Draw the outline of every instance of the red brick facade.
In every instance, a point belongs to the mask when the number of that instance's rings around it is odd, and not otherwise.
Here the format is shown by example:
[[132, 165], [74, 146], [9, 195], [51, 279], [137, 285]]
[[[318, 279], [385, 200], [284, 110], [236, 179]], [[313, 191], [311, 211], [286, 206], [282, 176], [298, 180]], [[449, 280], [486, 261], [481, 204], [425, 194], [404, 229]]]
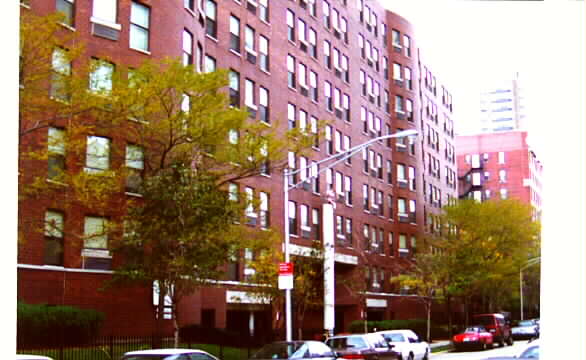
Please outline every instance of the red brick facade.
[[[527, 143], [527, 132], [521, 131], [510, 131], [457, 137], [458, 163], [460, 182], [460, 197], [469, 197], [480, 196], [481, 200], [498, 199], [503, 197], [514, 198], [534, 207], [534, 216], [539, 219], [541, 212], [541, 183], [542, 165]], [[474, 176], [479, 179], [481, 183], [474, 183]], [[473, 161], [475, 156], [479, 161], [476, 165]]]
[[[350, 163], [337, 164], [331, 176], [331, 189], [341, 195], [335, 210], [336, 220], [342, 220], [341, 232], [336, 234], [336, 249], [339, 259], [336, 263], [336, 332], [347, 331], [350, 323], [365, 316], [374, 320], [424, 317], [423, 309], [387, 281], [407, 268], [428, 222], [426, 213], [437, 211], [455, 192], [455, 185], [447, 185], [447, 168], [454, 172], [455, 166], [447, 154], [453, 143], [450, 94], [441, 91], [421, 61], [412, 27], [407, 21], [372, 1], [268, 1], [268, 20], [261, 19], [263, 1], [216, 1], [216, 35], [206, 34], [206, 1], [197, 2], [194, 11], [184, 8], [181, 0], [155, 1], [143, 0], [139, 2], [150, 7], [149, 52], [129, 49], [130, 1], [118, 1], [116, 21], [122, 28], [116, 41], [92, 35], [92, 6], [86, 2], [76, 2], [74, 27], [87, 46], [83, 59], [94, 57], [107, 59], [115, 64], [136, 66], [145, 60], [182, 56], [182, 30], [188, 30], [194, 38], [192, 53], [201, 66], [214, 58], [216, 68], [230, 69], [239, 73], [240, 89], [238, 102], [241, 107], [260, 108], [261, 87], [268, 91], [269, 124], [284, 132], [287, 127], [290, 105], [294, 105], [296, 126], [300, 126], [304, 112], [309, 128], [312, 118], [329, 121], [332, 134], [311, 151], [306, 161], [317, 161], [345, 148], [361, 144], [375, 137], [407, 129], [418, 129], [420, 142], [392, 140], [375, 143], [365, 154], [356, 154]], [[144, 287], [99, 290], [111, 272], [83, 269], [81, 240], [65, 238], [63, 267], [44, 265], [44, 235], [31, 227], [19, 247], [19, 299], [33, 303], [65, 304], [97, 309], [106, 312], [105, 334], [148, 334], [154, 330], [152, 288]], [[228, 291], [246, 291], [244, 263], [240, 261], [237, 273], [219, 287], [206, 288], [185, 299], [181, 305], [181, 324], [204, 324], [248, 333], [248, 314], [254, 313], [259, 322], [257, 328], [266, 329], [271, 315], [267, 306], [229, 300]], [[289, 192], [290, 200], [296, 203], [297, 228], [291, 231], [291, 244], [310, 247], [322, 222], [313, 227], [312, 209], [320, 210], [330, 184], [328, 174], [323, 174], [316, 190], [299, 188]], [[270, 194], [269, 217], [271, 227], [283, 230], [282, 174], [274, 173], [239, 184], [253, 188], [256, 197], [262, 191]], [[23, 202], [19, 210], [20, 221], [36, 220], [41, 225], [47, 208], [59, 210], [59, 199], [36, 199]], [[84, 217], [92, 214], [92, 209], [75, 208], [67, 209], [64, 222], [66, 232], [82, 234]], [[344, 283], [364, 270], [368, 269], [367, 292], [361, 299]], [[22, 6], [22, 10], [44, 15], [55, 10], [55, 1], [30, 0], [30, 9]], [[240, 52], [231, 50], [230, 17], [239, 18]], [[307, 315], [304, 327], [315, 330], [323, 327], [320, 311]], [[114, 219], [124, 211], [125, 195], [121, 194], [112, 203], [110, 217]], [[268, 40], [269, 69], [261, 69], [261, 36]], [[123, 131], [102, 135], [112, 138], [112, 148], [123, 148], [125, 141]], [[40, 174], [47, 171], [47, 164], [21, 163], [22, 169]], [[301, 205], [307, 206], [311, 232], [300, 228]], [[288, 56], [294, 57], [295, 86], [288, 86]], [[245, 83], [246, 79], [254, 81], [252, 105], [247, 99]], [[440, 201], [430, 200], [429, 184], [441, 190]], [[290, 15], [294, 18], [293, 39], [287, 40]], [[31, 139], [31, 143], [46, 144], [46, 133]], [[254, 38], [253, 51], [245, 49], [252, 29]], [[301, 20], [306, 25], [305, 42], [300, 39]], [[429, 165], [427, 154], [433, 154], [440, 165]], [[435, 113], [427, 108], [428, 99], [439, 108]], [[432, 144], [429, 139], [430, 127], [437, 131]], [[317, 95], [313, 100], [314, 74], [317, 78]], [[405, 210], [399, 215], [399, 200], [404, 199]], [[325, 52], [326, 40], [329, 45], [329, 67]], [[404, 177], [399, 178], [398, 165], [403, 165]], [[253, 121], [261, 121], [260, 111], [256, 111]], [[301, 78], [301, 65], [306, 67], [305, 79]], [[351, 189], [346, 188], [347, 178], [351, 178]], [[329, 6], [329, 17], [325, 15], [325, 3]], [[406, 67], [412, 72], [409, 83]], [[296, 168], [302, 160], [296, 155]], [[113, 256], [113, 267], [120, 260]], [[326, 98], [328, 83], [332, 90]]]

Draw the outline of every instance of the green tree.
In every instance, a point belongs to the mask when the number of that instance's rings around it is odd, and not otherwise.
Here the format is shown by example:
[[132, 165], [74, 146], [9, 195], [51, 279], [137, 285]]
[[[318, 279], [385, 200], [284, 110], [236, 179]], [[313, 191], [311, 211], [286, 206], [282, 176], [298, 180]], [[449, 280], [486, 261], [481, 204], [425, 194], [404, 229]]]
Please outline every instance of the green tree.
[[253, 235], [243, 224], [247, 221], [246, 216], [257, 211], [257, 201], [238, 191], [231, 192], [230, 184], [265, 173], [282, 169], [286, 164], [288, 151], [302, 153], [315, 140], [298, 128], [278, 136], [274, 128], [249, 120], [249, 113], [229, 106], [226, 94], [221, 91], [227, 84], [227, 71], [199, 74], [175, 60], [166, 60], [161, 63], [149, 62], [129, 71], [128, 78], [121, 77], [119, 86], [114, 86], [109, 96], [112, 100], [112, 112], [132, 119], [125, 128], [127, 139], [140, 149], [144, 166], [140, 174], [133, 173], [131, 168], [121, 170], [126, 176], [127, 185], [133, 185], [142, 196], [128, 205], [124, 233], [113, 250], [125, 256], [126, 261], [115, 273], [117, 281], [157, 282], [160, 290], [159, 314], [162, 313], [164, 295], [171, 297], [176, 339], [178, 343], [178, 320], [180, 316], [178, 305], [183, 297], [203, 285], [223, 277], [222, 266], [238, 255], [243, 248], [258, 248], [255, 244], [265, 244], [272, 232], [258, 232]]
[[431, 342], [431, 311], [433, 303], [439, 301], [444, 301], [444, 294], [447, 283], [448, 276], [445, 265], [445, 256], [439, 253], [431, 253], [429, 246], [422, 251], [416, 254], [412, 266], [403, 274], [391, 278], [389, 282], [397, 284], [404, 289], [408, 289], [409, 293], [416, 296], [416, 301], [423, 305], [426, 313], [427, 325], [426, 340]]
[[530, 206], [523, 204], [516, 200], [512, 200], [489, 201], [480, 203], [472, 200], [462, 200], [452, 205], [444, 207], [441, 218], [442, 230], [428, 243], [435, 251], [440, 273], [446, 274], [445, 296], [459, 297], [467, 307], [466, 313], [468, 322], [469, 305], [473, 299], [484, 299], [484, 311], [499, 311], [514, 291], [519, 267], [528, 259], [539, 254], [539, 235], [540, 223], [533, 221]]

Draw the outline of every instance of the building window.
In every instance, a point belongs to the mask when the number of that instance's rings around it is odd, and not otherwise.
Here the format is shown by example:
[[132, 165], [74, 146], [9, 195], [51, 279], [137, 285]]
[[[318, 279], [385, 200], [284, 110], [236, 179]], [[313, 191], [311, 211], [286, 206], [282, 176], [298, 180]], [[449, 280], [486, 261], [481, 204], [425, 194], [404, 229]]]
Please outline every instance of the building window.
[[330, 28], [330, 6], [328, 2], [324, 0], [323, 5], [323, 23], [326, 28]]
[[499, 171], [499, 182], [502, 183], [506, 183], [507, 179], [506, 174], [506, 170], [502, 169], [500, 170]]
[[150, 8], [137, 2], [132, 2], [130, 21], [130, 47], [134, 49], [145, 51], [149, 51], [149, 30], [150, 12]]
[[268, 124], [270, 123], [269, 108], [269, 90], [265, 89], [264, 87], [260, 87], [259, 92], [259, 104], [260, 120]]
[[410, 165], [408, 169], [409, 183], [409, 190], [414, 191], [416, 190], [416, 183], [415, 168], [411, 166]]
[[231, 201], [238, 201], [238, 194], [239, 190], [238, 189], [238, 185], [235, 183], [229, 183], [228, 186], [228, 199]]
[[403, 44], [405, 48], [405, 55], [409, 57], [411, 57], [411, 47], [410, 38], [408, 35], [404, 35], [403, 40]]
[[93, 92], [97, 92], [110, 93], [112, 89], [112, 78], [114, 70], [114, 64], [100, 60], [96, 59], [91, 59], [91, 69], [89, 77], [89, 89]]
[[86, 216], [84, 226], [84, 250], [101, 250], [107, 252], [108, 246], [108, 237], [107, 230], [108, 222], [106, 218], [100, 217]]
[[259, 193], [260, 207], [260, 224], [261, 228], [265, 229], [269, 227], [270, 225], [270, 201], [269, 194], [265, 192], [261, 192]]
[[392, 39], [391, 37], [393, 47], [397, 49], [401, 49], [402, 48], [401, 44], [400, 33], [398, 30], [392, 29]]
[[394, 200], [392, 195], [388, 195], [387, 198], [388, 201], [389, 217], [390, 220], [393, 220], [394, 216]]
[[408, 67], [404, 67], [405, 86], [406, 86], [407, 89], [411, 90], [413, 89], [412, 82], [412, 73], [410, 68]]
[[288, 87], [295, 89], [296, 87], [296, 80], [295, 67], [296, 69], [295, 63], [295, 59], [293, 56], [289, 55], [287, 57], [288, 83]]
[[256, 109], [255, 100], [255, 82], [249, 79], [245, 79], [245, 105], [250, 109], [254, 110]]
[[240, 84], [239, 73], [235, 71], [231, 70], [230, 69], [229, 76], [229, 89], [230, 105], [236, 107], [240, 107], [240, 95], [239, 86]]
[[313, 28], [309, 28], [309, 52], [310, 56], [317, 59], [317, 37], [316, 32]]
[[291, 129], [296, 128], [297, 124], [296, 123], [296, 108], [294, 104], [288, 103], [287, 110], [288, 124], [288, 128]]
[[230, 29], [230, 49], [238, 53], [240, 53], [240, 19], [232, 15], [230, 17], [229, 27]]
[[59, 179], [62, 175], [65, 168], [65, 130], [58, 128], [50, 127], [48, 130], [48, 178], [54, 180]]
[[264, 21], [267, 22], [269, 22], [269, 15], [268, 0], [259, 0], [259, 18]]
[[265, 37], [261, 35], [260, 37], [259, 35], [259, 44], [260, 62], [259, 64], [261, 69], [268, 72], [269, 70], [269, 40]]
[[212, 0], [207, 0], [206, 5], [205, 11], [206, 15], [206, 34], [214, 38], [217, 38], [217, 23], [216, 19], [217, 15], [217, 9], [216, 2]]
[[310, 97], [314, 102], [318, 102], [318, 76], [315, 72], [310, 70], [309, 81], [310, 79]]
[[63, 240], [64, 218], [63, 213], [55, 211], [48, 210], [45, 214], [44, 237], [45, 238], [44, 245], [44, 264], [48, 265], [63, 266]]
[[245, 212], [247, 219], [247, 224], [252, 225], [256, 225], [256, 219], [257, 215], [255, 211], [254, 210], [254, 189], [250, 187], [245, 187], [246, 205]]
[[50, 93], [52, 98], [61, 100], [66, 102], [70, 100], [70, 97], [66, 82], [71, 73], [71, 64], [67, 57], [67, 51], [61, 48], [54, 48], [52, 55], [52, 69], [50, 89]]
[[110, 139], [104, 137], [92, 136], [88, 136], [87, 139], [86, 162], [85, 169], [86, 172], [95, 173], [105, 171], [109, 169], [110, 161]]
[[105, 22], [112, 24], [116, 24], [117, 10], [117, 0], [102, 0], [100, 1], [93, 1], [93, 6], [92, 17]]
[[507, 189], [503, 188], [504, 189], [500, 189], [500, 195], [501, 199], [507, 199], [508, 197], [508, 193]]
[[332, 64], [331, 57], [331, 45], [329, 41], [324, 41], [324, 61], [326, 68], [331, 69]]
[[63, 22], [66, 25], [70, 26], [74, 26], [74, 19], [75, 13], [74, 0], [57, 0], [56, 3], [56, 8], [57, 12], [59, 12], [64, 15]]
[[207, 73], [212, 72], [216, 70], [216, 59], [208, 55], [205, 56], [204, 67], [204, 71]]
[[[302, 43], [303, 46], [307, 46], [307, 41], [306, 36], [307, 26], [305, 22], [301, 19], [298, 18], [298, 36], [300, 43]], [[302, 46], [302, 50], [307, 50], [303, 48]]]
[[193, 36], [189, 31], [185, 30], [183, 30], [183, 65], [185, 66], [192, 65], [194, 60], [193, 57]]
[[324, 83], [324, 93], [326, 105], [326, 109], [331, 112], [333, 111], [332, 91], [331, 84], [330, 82], [326, 81]]
[[289, 201], [288, 207], [289, 206], [288, 212], [289, 220], [289, 233], [292, 235], [298, 235], [297, 225], [296, 204], [294, 201]]
[[245, 50], [254, 54], [256, 54], [255, 49], [255, 29], [247, 25], [245, 28]]
[[140, 193], [140, 189], [142, 185], [142, 173], [144, 169], [144, 150], [141, 146], [128, 144], [126, 148], [126, 156], [125, 161], [128, 172], [126, 180], [126, 191], [132, 193]]
[[499, 164], [505, 164], [505, 153], [503, 152], [499, 152], [498, 155], [498, 160]]
[[287, 32], [287, 36], [288, 40], [294, 42], [295, 40], [295, 15], [292, 11], [288, 9], [286, 13]]

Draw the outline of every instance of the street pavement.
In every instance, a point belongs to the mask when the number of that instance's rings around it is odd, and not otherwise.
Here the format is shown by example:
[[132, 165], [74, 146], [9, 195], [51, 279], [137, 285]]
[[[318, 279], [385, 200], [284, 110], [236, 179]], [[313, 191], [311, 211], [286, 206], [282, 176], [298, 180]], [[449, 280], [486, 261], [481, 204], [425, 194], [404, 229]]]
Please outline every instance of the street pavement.
[[434, 354], [432, 353], [430, 358], [434, 360], [479, 360], [499, 356], [512, 356], [518, 354], [524, 348], [528, 341], [515, 341], [514, 346], [506, 346], [502, 348], [497, 346], [490, 350], [482, 351], [464, 351], [454, 352], [450, 351], [437, 353]]

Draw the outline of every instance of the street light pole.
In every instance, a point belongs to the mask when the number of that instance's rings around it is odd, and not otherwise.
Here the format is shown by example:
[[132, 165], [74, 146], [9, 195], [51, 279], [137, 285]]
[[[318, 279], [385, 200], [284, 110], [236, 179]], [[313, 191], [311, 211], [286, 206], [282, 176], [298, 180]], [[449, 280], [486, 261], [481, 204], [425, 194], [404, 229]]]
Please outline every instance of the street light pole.
[[[311, 165], [290, 172], [286, 167], [283, 172], [284, 225], [284, 248], [285, 262], [290, 262], [290, 248], [289, 207], [289, 191], [295, 188], [300, 184], [318, 177], [320, 173], [327, 170], [367, 148], [375, 142], [392, 138], [398, 138], [415, 136], [419, 133], [414, 129], [408, 129], [392, 134], [381, 136], [355, 146], [343, 152], [325, 158]], [[291, 289], [285, 289], [285, 305], [286, 341], [292, 341]], [[295, 184], [289, 185], [288, 179], [294, 175], [315, 166], [331, 161], [336, 160], [305, 179]], [[331, 274], [324, 274], [324, 283], [328, 286], [333, 288], [323, 292], [333, 294], [334, 281], [325, 281], [326, 277], [331, 278]], [[325, 318], [333, 319], [334, 314], [325, 314]], [[325, 311], [333, 311], [333, 305], [328, 307]], [[324, 272], [334, 272], [333, 268], [329, 269], [325, 269]]]
[[523, 306], [524, 308], [523, 297], [523, 270], [527, 268], [540, 262], [540, 257], [536, 257], [531, 259], [526, 262], [524, 266], [520, 268], [519, 275], [520, 298], [520, 320], [524, 320], [524, 311]]

